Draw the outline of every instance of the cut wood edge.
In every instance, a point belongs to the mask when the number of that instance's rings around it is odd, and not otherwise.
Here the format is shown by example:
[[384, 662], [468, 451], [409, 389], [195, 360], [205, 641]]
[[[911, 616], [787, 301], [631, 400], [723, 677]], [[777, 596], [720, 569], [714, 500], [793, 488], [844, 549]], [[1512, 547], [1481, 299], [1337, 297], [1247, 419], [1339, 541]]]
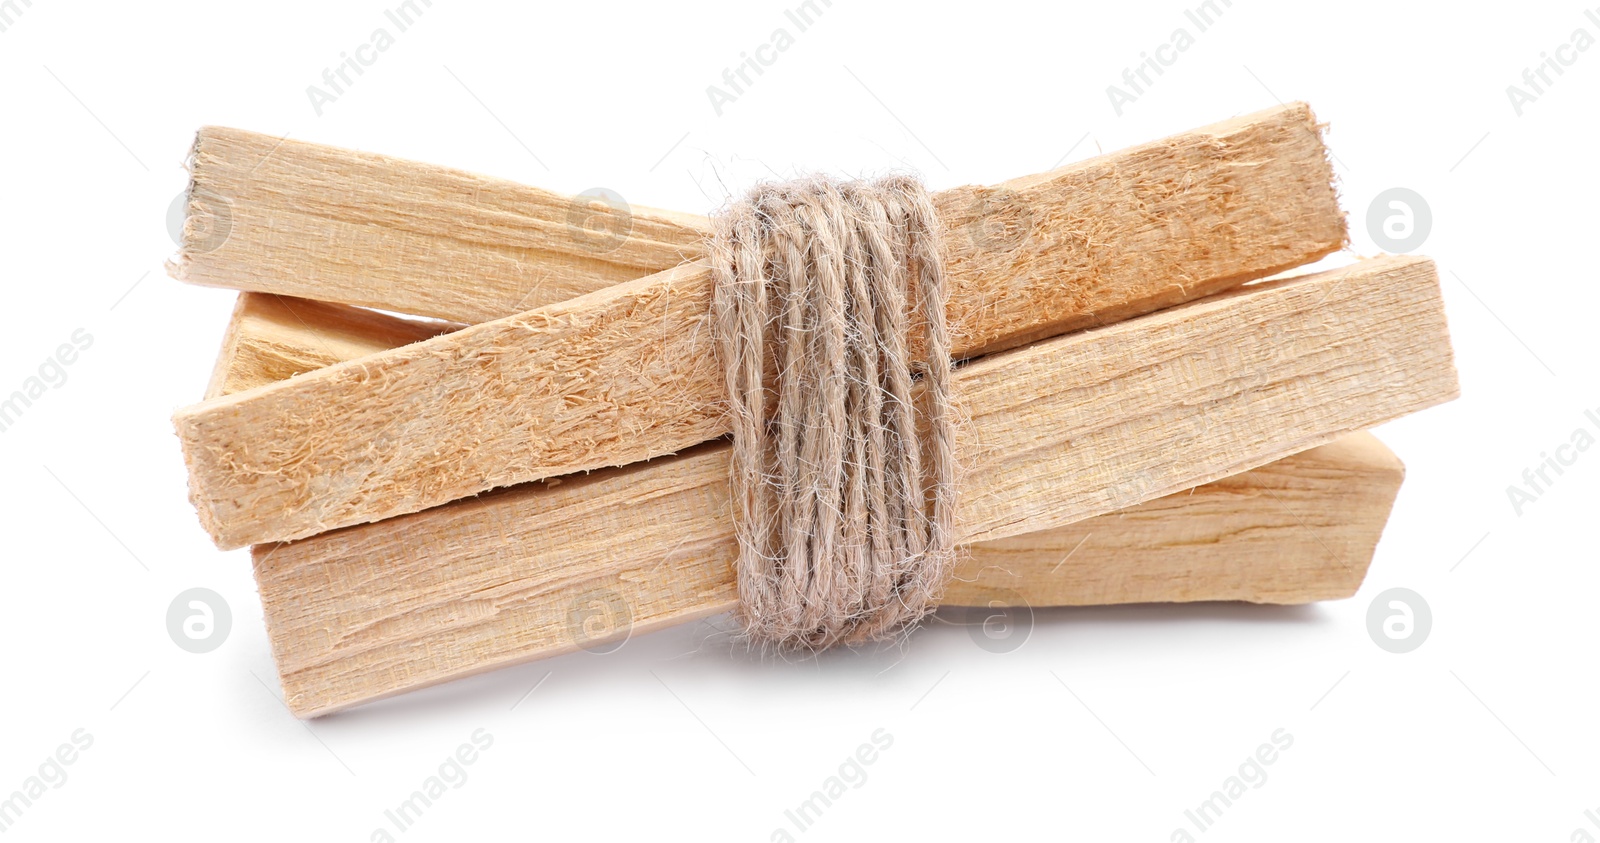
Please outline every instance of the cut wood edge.
[[207, 390], [208, 399], [234, 394], [345, 362], [459, 330], [463, 326], [431, 320], [414, 320], [359, 308], [271, 294], [240, 292]]
[[[249, 330], [251, 321], [245, 312], [251, 303], [249, 298], [263, 294], [241, 293], [237, 296], [226, 327], [219, 351], [203, 396], [208, 400], [280, 379], [271, 375], [267, 367], [259, 365], [253, 355], [245, 355], [240, 352], [241, 335]], [[303, 347], [310, 344], [312, 337], [309, 331], [296, 344]]]
[[389, 310], [464, 323], [484, 321], [575, 296], [663, 269], [700, 255], [709, 230], [703, 217], [628, 204], [612, 191], [597, 190], [573, 197], [462, 170], [224, 127], [206, 126], [198, 131], [187, 163], [191, 175], [180, 253], [167, 266], [172, 277], [188, 283], [286, 295]]

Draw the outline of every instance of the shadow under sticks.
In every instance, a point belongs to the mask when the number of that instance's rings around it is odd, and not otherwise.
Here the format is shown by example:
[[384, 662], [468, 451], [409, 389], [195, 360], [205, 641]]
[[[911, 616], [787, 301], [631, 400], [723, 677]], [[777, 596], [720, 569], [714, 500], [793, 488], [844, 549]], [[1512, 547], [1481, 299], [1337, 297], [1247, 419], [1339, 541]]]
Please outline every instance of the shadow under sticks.
[[[725, 615], [630, 637], [627, 641], [516, 665], [406, 693], [321, 718], [326, 723], [354, 719], [381, 722], [532, 713], [540, 697], [638, 692], [641, 676], [657, 670], [662, 680], [743, 684], [806, 682], [822, 677], [850, 684], [869, 683], [894, 669], [930, 659], [947, 662], [952, 650], [983, 655], [982, 651], [955, 644], [996, 611], [979, 607], [944, 607], [908, 636], [853, 648], [839, 648], [812, 654], [771, 651], [741, 642], [733, 617]], [[1027, 623], [1032, 646], [1062, 647], [1072, 641], [1085, 642], [1128, 634], [1162, 637], [1208, 632], [1239, 625], [1293, 628], [1326, 626], [1334, 620], [1315, 604], [1290, 606], [1224, 602], [1035, 608], [1028, 618], [1013, 616], [1009, 622]]]

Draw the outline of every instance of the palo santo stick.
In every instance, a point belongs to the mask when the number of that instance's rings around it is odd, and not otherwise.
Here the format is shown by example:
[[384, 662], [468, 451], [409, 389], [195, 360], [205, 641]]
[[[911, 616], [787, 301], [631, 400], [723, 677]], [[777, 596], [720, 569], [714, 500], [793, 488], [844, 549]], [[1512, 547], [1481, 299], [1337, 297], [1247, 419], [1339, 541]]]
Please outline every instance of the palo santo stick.
[[[1202, 487], [1200, 496], [1182, 492], [1065, 527], [972, 545], [973, 561], [964, 571], [974, 577], [952, 592], [967, 603], [983, 598], [1005, 601], [1023, 588], [1033, 606], [1168, 601], [1219, 600], [1290, 603], [1347, 597], [1358, 586], [1404, 472], [1399, 462], [1375, 437], [1361, 433]], [[238, 391], [411, 342], [440, 328], [362, 309], [257, 293], [241, 293], [217, 367], [220, 395]]]
[[[1425, 259], [1387, 256], [1335, 271], [1272, 282], [978, 361], [957, 371], [957, 384], [971, 415], [960, 442], [964, 471], [957, 537], [965, 544], [1050, 529], [1230, 476], [1451, 398], [1458, 390], [1434, 266]], [[728, 445], [710, 443], [678, 457], [505, 490], [390, 520], [256, 550], [256, 570], [275, 653], [292, 709], [311, 716], [384, 695], [572, 648], [590, 604], [626, 606], [636, 632], [725, 611], [732, 605], [735, 546], [728, 509]]]
[[[709, 270], [698, 262], [320, 372], [181, 410], [174, 420], [191, 471], [191, 493], [203, 524], [221, 548], [290, 539], [411, 512], [503, 486], [673, 453], [724, 434], [723, 385], [708, 324], [712, 286]], [[948, 307], [956, 355], [968, 356], [1107, 319], [1145, 312], [1315, 259], [1339, 247], [1345, 231], [1312, 117], [1306, 108], [1288, 106], [991, 189], [962, 188], [939, 195], [952, 290]]]
[[[1031, 606], [1210, 600], [1297, 603], [1346, 597], [1358, 588], [1403, 477], [1403, 466], [1374, 436], [1362, 432], [1210, 484], [1063, 527], [972, 545], [961, 576], [946, 600], [969, 604], [1013, 601], [1024, 591]], [[241, 293], [217, 367], [223, 395], [415, 341], [438, 327], [360, 309], [258, 293]]]
[[[587, 448], [565, 461], [533, 461], [527, 453], [553, 450], [549, 442], [574, 438], [572, 415], [493, 379], [463, 391], [450, 376], [492, 370], [497, 363], [527, 354], [511, 335], [490, 345], [493, 352], [475, 367], [436, 353], [438, 342], [502, 328], [488, 322], [436, 339], [347, 363], [182, 411], [176, 419], [193, 472], [192, 493], [203, 521], [222, 548], [308, 536], [334, 528], [418, 510], [491, 488], [604, 465], [591, 454], [606, 446], [641, 459], [694, 445], [724, 432], [715, 406], [700, 406], [673, 430], [647, 426], [620, 412], [602, 418], [610, 428], [608, 440], [578, 439]], [[1365, 285], [1387, 283], [1387, 275], [1426, 277], [1427, 285], [1396, 286], [1422, 298], [1437, 293], [1430, 262], [1394, 258], [1368, 262], [1336, 272], [1163, 312], [1128, 323], [994, 355], [965, 368], [956, 376], [962, 402], [975, 421], [1026, 400], [1047, 383], [1079, 390], [1082, 402], [1099, 410], [1095, 390], [1120, 366], [1139, 368], [1138, 346], [1183, 334], [1193, 345], [1169, 350], [1184, 365], [1226, 366], [1235, 379], [1278, 375], [1239, 364], [1253, 357], [1298, 364], [1274, 324], [1235, 327], [1235, 339], [1191, 329], [1195, 325], [1227, 325], [1226, 310], [1269, 299], [1290, 307], [1291, 291], [1339, 278], [1317, 317], [1333, 323], [1325, 339], [1332, 348], [1347, 341], [1352, 352], [1364, 346], [1356, 327], [1373, 317], [1351, 311], [1377, 309], [1391, 294]], [[1158, 442], [1205, 419], [1164, 393], [1140, 395], [1154, 419], [1137, 419]], [[598, 346], [659, 347], [655, 370], [666, 368], [685, 340], [679, 332], [644, 339], [601, 330]], [[543, 366], [572, 384], [556, 396], [592, 389], [590, 367], [567, 356], [565, 365]], [[617, 395], [616, 406], [638, 406], [647, 417], [657, 406], [691, 403], [666, 388], [657, 395]], [[1025, 456], [1005, 464], [1002, 453], [996, 468], [1023, 478], [1043, 466]], [[709, 359], [702, 367], [700, 395], [721, 385]], [[424, 411], [428, 404], [451, 407], [450, 425], [443, 425]], [[1421, 337], [1448, 356], [1448, 336], [1441, 330]], [[604, 291], [540, 312], [545, 315], [615, 292]], [[575, 342], [554, 342], [545, 355], [571, 355]], [[353, 451], [361, 459], [316, 459], [329, 452]], [[423, 406], [394, 399], [417, 389]], [[1379, 363], [1370, 358], [1347, 362], [1347, 369]], [[962, 503], [965, 511], [991, 504], [981, 499]], [[1095, 354], [1110, 335], [1120, 343]], [[654, 450], [634, 440], [662, 441]], [[1033, 444], [1024, 439], [1017, 447], [1026, 453]], [[405, 359], [399, 369], [381, 364]], [[374, 484], [374, 474], [391, 480]]]
[[[313, 717], [402, 692], [733, 610], [738, 599], [732, 569], [736, 548], [726, 513], [726, 450], [705, 446], [641, 477], [638, 466], [613, 469], [564, 484], [531, 484], [377, 525], [362, 526], [291, 544], [257, 546], [252, 554], [271, 644], [289, 708], [299, 717]], [[1062, 528], [966, 546], [943, 605], [1072, 605], [1230, 600], [1295, 604], [1351, 596], [1362, 581], [1405, 472], [1399, 461], [1370, 434], [1360, 433], [1241, 474]]]
[[[946, 601], [970, 604], [1011, 600], [1024, 591], [1031, 605], [1096, 605], [1135, 602], [1218, 600], [1297, 603], [1346, 597], [1358, 588], [1404, 473], [1402, 464], [1373, 435], [1359, 433], [1238, 475], [1064, 527], [975, 544]], [[241, 293], [218, 364], [223, 395], [414, 341], [439, 327], [360, 309], [258, 293]]]
[[424, 340], [463, 327], [449, 323], [416, 321], [352, 307], [262, 293], [240, 293], [205, 397], [218, 397], [286, 379], [337, 363]]
[[[256, 546], [253, 563], [285, 700], [298, 717], [313, 717], [429, 685], [730, 611], [735, 606], [733, 527], [706, 504], [726, 504], [726, 452], [702, 448], [671, 461], [671, 472], [652, 473], [638, 489], [636, 467], [607, 470], [571, 483], [524, 486], [399, 519], [398, 523], [446, 511], [420, 534], [410, 525], [387, 532], [383, 525], [358, 526], [293, 544]], [[1406, 469], [1369, 432], [1351, 436], [1223, 480], [1061, 528], [966, 547], [943, 605], [1106, 605], [1152, 601], [1231, 600], [1294, 603], [1348, 597], [1359, 588]]]
[[703, 217], [640, 207], [624, 208], [448, 168], [220, 127], [200, 129], [190, 161], [191, 182], [182, 250], [169, 270], [180, 281], [354, 304], [467, 323], [485, 321], [569, 298], [670, 267], [700, 255], [708, 228]]
[[[471, 324], [516, 314], [659, 271], [700, 255], [710, 224], [702, 217], [643, 208], [624, 209], [457, 170], [210, 126], [197, 135], [183, 250], [170, 270], [181, 281], [373, 307]], [[993, 187], [965, 187], [939, 193], [935, 202], [950, 235], [943, 244], [954, 275], [982, 281], [964, 306], [993, 310], [991, 330], [970, 335], [969, 348], [983, 348], [998, 338], [1035, 339], [1006, 325], [1012, 314], [1059, 313], [1062, 326], [1151, 310], [1306, 263], [1341, 247], [1346, 235], [1319, 129], [1308, 105], [1293, 103]], [[958, 324], [976, 322], [956, 306], [950, 314]]]
[[943, 602], [956, 605], [1015, 604], [1020, 598], [1033, 606], [1103, 605], [1152, 602], [1239, 601], [1279, 604], [1297, 604], [1350, 597], [1362, 582], [1404, 476], [1403, 463], [1371, 433], [1360, 432], [1239, 474], [1062, 527], [973, 544]]

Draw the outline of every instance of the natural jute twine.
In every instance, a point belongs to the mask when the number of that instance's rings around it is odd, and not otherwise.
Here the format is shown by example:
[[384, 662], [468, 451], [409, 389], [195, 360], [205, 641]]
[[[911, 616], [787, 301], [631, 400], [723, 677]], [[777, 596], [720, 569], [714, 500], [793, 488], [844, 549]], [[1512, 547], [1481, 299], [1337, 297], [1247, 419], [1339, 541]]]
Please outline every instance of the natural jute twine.
[[956, 472], [949, 335], [945, 317], [946, 279], [939, 251], [936, 214], [925, 190], [914, 178], [893, 176], [867, 181], [841, 181], [817, 176], [759, 187], [718, 215], [711, 250], [715, 279], [714, 315], [717, 344], [727, 383], [733, 438], [731, 483], [740, 554], [737, 562], [741, 621], [747, 634], [758, 642], [813, 649], [886, 637], [923, 618], [935, 603], [952, 570]]

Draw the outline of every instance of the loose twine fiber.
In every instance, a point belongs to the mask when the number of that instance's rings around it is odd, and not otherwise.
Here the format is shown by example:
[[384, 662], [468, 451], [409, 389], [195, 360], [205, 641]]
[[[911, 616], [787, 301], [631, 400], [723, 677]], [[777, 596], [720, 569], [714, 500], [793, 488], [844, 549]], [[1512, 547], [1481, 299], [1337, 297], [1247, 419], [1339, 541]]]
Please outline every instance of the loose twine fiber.
[[[739, 552], [737, 567], [741, 624], [754, 642], [811, 650], [890, 637], [930, 612], [953, 569], [956, 472], [949, 333], [945, 314], [946, 278], [939, 250], [937, 217], [923, 185], [906, 175], [852, 182], [813, 176], [759, 186], [717, 216], [712, 242], [715, 333], [729, 398], [733, 444], [731, 483]], [[913, 329], [920, 329], [922, 360], [913, 360]]]

